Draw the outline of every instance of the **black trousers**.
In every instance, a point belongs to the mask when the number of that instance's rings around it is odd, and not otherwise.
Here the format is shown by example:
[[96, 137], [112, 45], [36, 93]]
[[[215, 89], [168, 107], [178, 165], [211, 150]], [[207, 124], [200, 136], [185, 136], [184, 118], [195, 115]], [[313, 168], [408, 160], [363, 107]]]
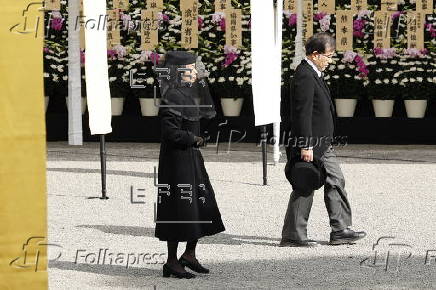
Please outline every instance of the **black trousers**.
[[[330, 146], [321, 158], [325, 166], [327, 175], [326, 182], [324, 186], [324, 199], [328, 214], [332, 231], [339, 231], [352, 225], [352, 219], [351, 209], [345, 189], [345, 180], [335, 154], [333, 146]], [[282, 240], [303, 240], [307, 239], [307, 224], [313, 201], [314, 190], [309, 194], [302, 194], [295, 190], [293, 190], [290, 197], [282, 231]]]

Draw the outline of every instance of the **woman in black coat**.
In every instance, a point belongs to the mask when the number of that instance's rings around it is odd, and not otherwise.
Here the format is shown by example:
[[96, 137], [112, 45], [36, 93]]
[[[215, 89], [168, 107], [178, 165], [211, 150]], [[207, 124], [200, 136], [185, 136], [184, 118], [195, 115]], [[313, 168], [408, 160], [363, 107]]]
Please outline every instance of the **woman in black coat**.
[[[214, 192], [204, 165], [204, 161], [199, 147], [204, 146], [204, 140], [201, 136], [200, 125], [200, 117], [211, 118], [215, 116], [213, 104], [205, 82], [197, 80], [198, 73], [195, 68], [196, 58], [194, 54], [182, 51], [171, 51], [166, 54], [164, 65], [159, 68], [159, 77], [161, 97], [161, 106], [159, 112], [161, 120], [161, 143], [159, 159], [157, 216], [155, 234], [161, 241], [167, 241], [168, 249], [168, 257], [167, 262], [163, 267], [163, 276], [168, 277], [172, 275], [181, 278], [192, 278], [196, 275], [186, 271], [184, 266], [199, 273], [209, 273], [209, 270], [203, 267], [196, 258], [196, 246], [199, 238], [221, 232], [225, 230], [215, 198]], [[187, 242], [186, 249], [181, 257], [177, 260], [177, 248], [179, 242]]]

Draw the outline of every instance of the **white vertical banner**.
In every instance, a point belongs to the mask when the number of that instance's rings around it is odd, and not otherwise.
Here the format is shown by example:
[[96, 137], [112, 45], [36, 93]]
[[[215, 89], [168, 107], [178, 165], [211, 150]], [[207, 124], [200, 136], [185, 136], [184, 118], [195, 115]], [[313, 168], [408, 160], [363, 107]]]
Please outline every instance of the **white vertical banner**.
[[68, 145], [83, 145], [82, 117], [81, 110], [81, 79], [80, 56], [80, 30], [75, 29], [76, 23], [75, 23], [80, 11], [80, 4], [79, 0], [68, 2], [68, 81], [68, 99], [67, 103], [68, 109]]
[[[282, 74], [281, 68], [282, 60], [281, 62], [282, 54], [281, 56], [282, 46], [282, 25], [283, 21], [282, 17], [283, 13], [283, 0], [277, 0], [277, 5], [275, 9], [275, 41], [276, 49], [280, 50], [279, 56], [280, 78], [279, 76], [280, 82], [280, 88], [281, 86], [281, 72]], [[274, 165], [278, 165], [281, 153], [280, 150], [280, 122], [275, 122], [273, 125], [273, 134], [274, 140], [273, 155]], [[280, 91], [279, 99], [281, 99], [281, 89]], [[279, 107], [280, 110], [280, 104]]]
[[273, 1], [265, 1], [251, 0], [251, 12], [252, 66], [252, 80], [253, 102], [255, 117], [255, 126], [265, 125], [272, 123], [280, 122], [281, 71], [281, 63], [282, 29], [281, 31], [282, 20], [283, 0], [278, 0], [277, 11], [275, 14]]
[[112, 132], [111, 121], [112, 117], [111, 110], [111, 104], [109, 83], [107, 55], [107, 13], [106, 0], [84, 0], [85, 32], [85, 45], [86, 49], [85, 54], [86, 91], [89, 115], [89, 126], [92, 135], [99, 134], [106, 134]]

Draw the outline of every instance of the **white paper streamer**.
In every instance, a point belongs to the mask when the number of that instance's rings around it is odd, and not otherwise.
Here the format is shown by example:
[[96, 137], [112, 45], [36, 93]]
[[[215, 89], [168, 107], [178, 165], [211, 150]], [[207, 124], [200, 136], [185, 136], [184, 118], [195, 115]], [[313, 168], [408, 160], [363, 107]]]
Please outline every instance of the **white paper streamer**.
[[107, 31], [105, 17], [107, 13], [106, 0], [83, 0], [84, 9], [85, 23], [86, 23], [85, 32], [86, 53], [85, 54], [86, 90], [89, 115], [89, 126], [92, 135], [99, 134], [106, 134], [112, 132], [111, 121], [112, 116], [111, 111], [111, 104], [109, 82], [107, 56]]
[[255, 117], [255, 126], [259, 126], [281, 121], [280, 116], [281, 75], [281, 59], [282, 35], [281, 31], [282, 19], [283, 0], [278, 6], [276, 18], [277, 24], [277, 31], [275, 34], [275, 19], [273, 1], [267, 1], [251, 0], [251, 26], [252, 48], [252, 79], [253, 101]]

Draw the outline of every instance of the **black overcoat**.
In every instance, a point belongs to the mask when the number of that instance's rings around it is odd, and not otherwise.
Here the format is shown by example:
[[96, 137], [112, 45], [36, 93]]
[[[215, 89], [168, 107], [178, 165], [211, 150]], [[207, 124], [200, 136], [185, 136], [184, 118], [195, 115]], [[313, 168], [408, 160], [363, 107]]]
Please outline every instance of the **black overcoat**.
[[[216, 234], [225, 230], [217, 204], [214, 191], [210, 182], [209, 178], [200, 149], [196, 147], [195, 136], [200, 136], [200, 120], [189, 120], [178, 115], [176, 110], [170, 107], [161, 107], [159, 111], [161, 122], [161, 141], [158, 174], [158, 193], [156, 223], [155, 236], [164, 241], [192, 241], [204, 236]], [[194, 102], [190, 103], [190, 99], [177, 88], [172, 88], [166, 93], [169, 100], [180, 100], [180, 104], [188, 105], [194, 105]], [[166, 105], [163, 100], [161, 105]]]

